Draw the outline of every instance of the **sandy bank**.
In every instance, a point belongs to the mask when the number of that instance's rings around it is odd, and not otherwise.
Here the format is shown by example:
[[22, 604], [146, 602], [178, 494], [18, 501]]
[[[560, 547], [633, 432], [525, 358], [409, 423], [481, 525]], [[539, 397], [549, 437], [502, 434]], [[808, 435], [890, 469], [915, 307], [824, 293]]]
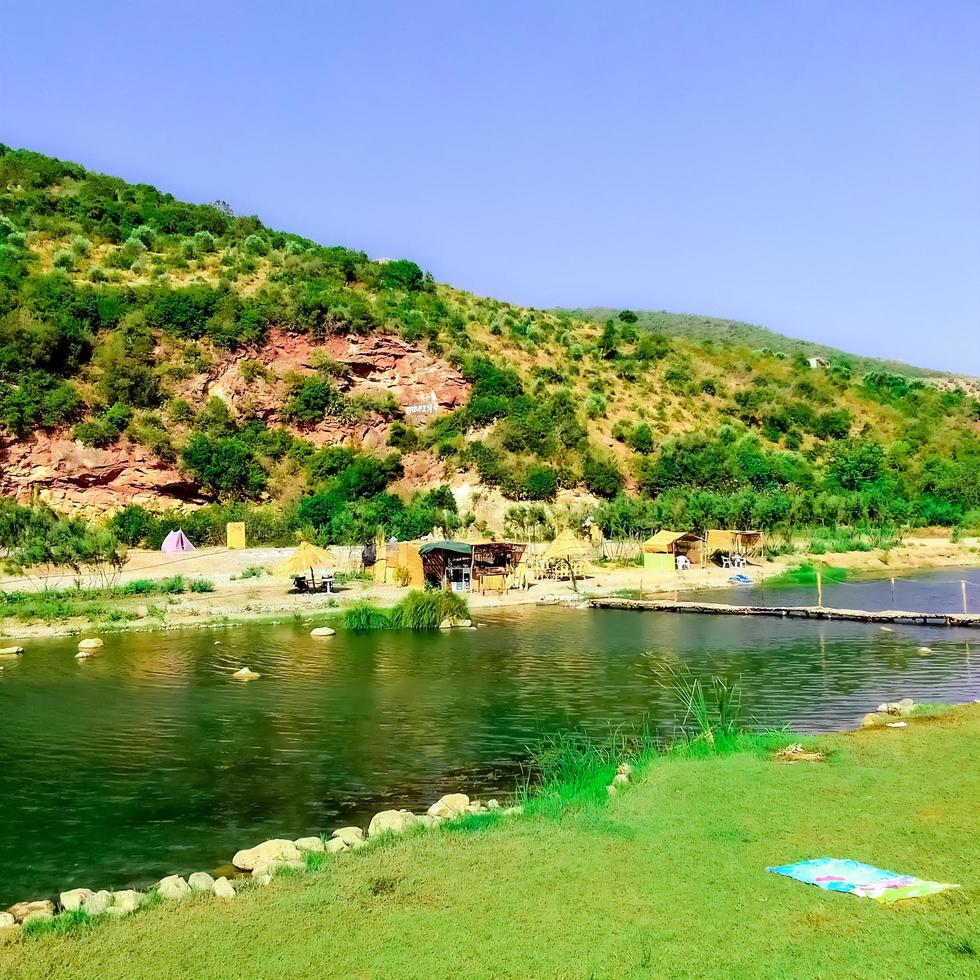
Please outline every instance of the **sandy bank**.
[[[171, 555], [133, 549], [124, 568], [112, 583], [121, 585], [139, 579], [160, 580], [179, 574], [188, 579], [205, 578], [214, 584], [214, 592], [164, 596], [115, 598], [106, 600], [106, 607], [133, 617], [108, 623], [81, 618], [45, 623], [6, 619], [0, 628], [0, 635], [14, 639], [66, 635], [92, 630], [144, 630], [207, 627], [232, 622], [271, 621], [298, 616], [306, 620], [326, 621], [340, 616], [350, 601], [361, 600], [392, 607], [404, 593], [403, 589], [355, 579], [341, 585], [335, 594], [291, 594], [289, 581], [267, 574], [242, 579], [247, 570], [275, 567], [292, 549], [259, 548], [242, 550], [202, 549], [189, 554]], [[732, 570], [712, 566], [687, 572], [654, 574], [635, 566], [620, 567], [595, 565], [574, 591], [569, 582], [541, 580], [526, 591], [468, 596], [473, 612], [536, 603], [551, 597], [564, 601], [621, 593], [668, 594], [729, 587]], [[804, 560], [847, 569], [857, 575], [886, 576], [892, 573], [980, 565], [976, 539], [952, 543], [948, 538], [924, 537], [907, 539], [901, 546], [887, 551], [835, 553], [817, 557], [800, 554], [779, 557], [747, 568], [748, 574], [763, 581]], [[96, 587], [106, 584], [92, 576], [67, 574], [0, 578], [0, 591], [37, 591], [45, 588]], [[334, 549], [340, 552], [340, 570], [355, 568], [355, 549]]]

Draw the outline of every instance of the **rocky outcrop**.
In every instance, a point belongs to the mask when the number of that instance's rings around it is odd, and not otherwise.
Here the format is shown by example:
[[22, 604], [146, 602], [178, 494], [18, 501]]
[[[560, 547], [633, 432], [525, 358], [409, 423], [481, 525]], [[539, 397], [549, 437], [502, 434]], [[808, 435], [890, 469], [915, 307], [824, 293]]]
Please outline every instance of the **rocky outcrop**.
[[[340, 391], [351, 396], [392, 397], [408, 419], [422, 425], [433, 416], [467, 403], [471, 386], [446, 360], [438, 358], [392, 334], [354, 335], [331, 335], [318, 342], [310, 334], [277, 329], [271, 331], [262, 347], [225, 355], [208, 370], [187, 380], [181, 393], [195, 402], [217, 396], [238, 412], [246, 412], [269, 422], [281, 422], [280, 410], [287, 395], [286, 377], [291, 374], [311, 375], [325, 362], [333, 362], [337, 368], [335, 382]], [[388, 426], [378, 415], [357, 423], [328, 419], [302, 434], [313, 442], [354, 441], [369, 448], [383, 444]]]
[[196, 488], [177, 467], [158, 458], [148, 448], [123, 440], [113, 446], [103, 449], [88, 447], [72, 440], [65, 434], [35, 432], [24, 440], [0, 440], [0, 496], [8, 496], [25, 503], [37, 498], [64, 512], [100, 514], [133, 503], [156, 507], [199, 501]]

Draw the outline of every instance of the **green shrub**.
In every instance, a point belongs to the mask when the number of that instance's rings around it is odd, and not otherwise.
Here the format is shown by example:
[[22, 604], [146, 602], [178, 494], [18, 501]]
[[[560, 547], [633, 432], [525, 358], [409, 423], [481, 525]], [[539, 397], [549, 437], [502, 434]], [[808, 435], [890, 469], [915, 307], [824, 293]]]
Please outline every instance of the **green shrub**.
[[400, 600], [391, 612], [390, 623], [395, 628], [420, 631], [437, 629], [444, 620], [458, 621], [470, 618], [468, 604], [462, 595], [444, 590], [412, 590]]
[[388, 628], [391, 624], [387, 612], [365, 601], [357, 601], [347, 608], [344, 615], [344, 624], [346, 629], [357, 632], [364, 632]]

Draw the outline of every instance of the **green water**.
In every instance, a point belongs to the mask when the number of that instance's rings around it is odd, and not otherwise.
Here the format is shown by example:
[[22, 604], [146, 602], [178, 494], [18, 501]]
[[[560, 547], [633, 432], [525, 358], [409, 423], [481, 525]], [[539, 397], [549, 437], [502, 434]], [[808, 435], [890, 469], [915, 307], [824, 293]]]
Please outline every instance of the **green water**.
[[[484, 797], [512, 790], [521, 760], [544, 733], [578, 727], [600, 734], [615, 725], [648, 722], [670, 731], [677, 711], [652, 669], [655, 662], [685, 664], [698, 673], [740, 677], [748, 713], [756, 723], [816, 731], [849, 727], [882, 700], [908, 695], [920, 700], [964, 701], [980, 696], [980, 633], [903, 627], [889, 633], [864, 625], [527, 607], [481, 616], [481, 629], [422, 635], [390, 632], [312, 639], [307, 625], [255, 625], [206, 630], [112, 635], [96, 658], [79, 662], [74, 639], [24, 643], [27, 653], [0, 671], [0, 904], [74, 887], [143, 885], [165, 874], [216, 868], [240, 848], [272, 836], [319, 834], [387, 807], [423, 807], [446, 791], [463, 790]], [[229, 674], [244, 663], [263, 674], [256, 683], [235, 683]], [[915, 653], [925, 641], [934, 651], [927, 659]]]

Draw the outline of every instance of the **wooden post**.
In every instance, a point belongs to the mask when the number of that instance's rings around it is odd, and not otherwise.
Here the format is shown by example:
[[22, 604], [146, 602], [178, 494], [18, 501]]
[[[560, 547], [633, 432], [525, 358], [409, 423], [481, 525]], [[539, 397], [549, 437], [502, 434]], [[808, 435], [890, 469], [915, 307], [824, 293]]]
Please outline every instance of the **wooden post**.
[[817, 587], [817, 602], [818, 608], [822, 608], [822, 579], [821, 572], [818, 570], [816, 573]]
[[890, 580], [891, 584], [892, 610], [896, 610], [895, 585], [895, 579], [893, 576]]
[[966, 585], [967, 585], [966, 581], [961, 581], [961, 589], [962, 597], [963, 613], [967, 614], [968, 610], [967, 601]]

